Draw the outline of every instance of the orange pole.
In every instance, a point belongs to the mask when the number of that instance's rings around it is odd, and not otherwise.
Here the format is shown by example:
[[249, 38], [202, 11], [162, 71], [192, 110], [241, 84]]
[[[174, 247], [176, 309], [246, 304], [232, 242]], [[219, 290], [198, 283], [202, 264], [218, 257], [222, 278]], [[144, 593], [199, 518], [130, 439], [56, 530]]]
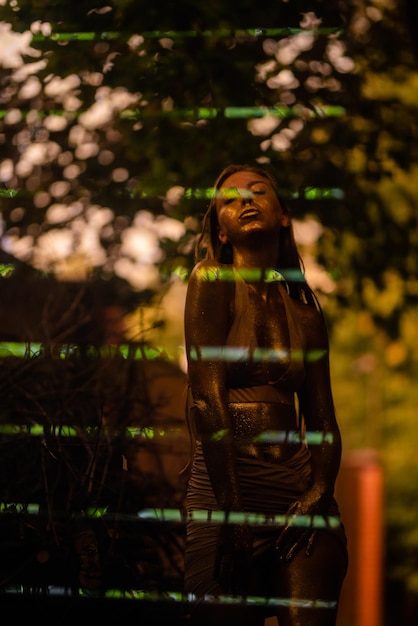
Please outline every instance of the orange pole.
[[359, 584], [357, 588], [358, 596], [358, 619], [357, 626], [382, 626], [382, 578], [383, 556], [382, 503], [383, 484], [382, 471], [378, 464], [363, 466], [360, 470], [359, 496], [360, 530], [358, 538], [358, 572]]

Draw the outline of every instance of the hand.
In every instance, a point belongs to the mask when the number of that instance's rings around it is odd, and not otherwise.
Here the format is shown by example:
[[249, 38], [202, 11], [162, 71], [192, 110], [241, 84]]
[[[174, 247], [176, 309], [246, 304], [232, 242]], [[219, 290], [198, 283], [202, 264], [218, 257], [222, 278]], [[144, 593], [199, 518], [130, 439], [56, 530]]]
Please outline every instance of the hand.
[[248, 525], [244, 524], [224, 524], [219, 528], [217, 547], [214, 570], [214, 576], [221, 586], [224, 592], [233, 595], [240, 595], [244, 596], [247, 594], [250, 575], [252, 556], [252, 534]]
[[281, 532], [279, 537], [275, 544], [275, 547], [279, 554], [280, 560], [287, 562], [289, 562], [301, 548], [305, 547], [305, 552], [306, 556], [310, 556], [312, 549], [316, 533], [316, 529], [308, 528], [292, 527], [291, 525], [287, 525]]
[[317, 531], [314, 526], [314, 521], [315, 511], [318, 507], [318, 503], [313, 497], [312, 492], [307, 492], [302, 498], [294, 503], [289, 509], [286, 516], [287, 522], [281, 531], [279, 536], [275, 544], [275, 548], [279, 553], [279, 558], [284, 561], [289, 562], [301, 548], [305, 548], [305, 555], [309, 557], [312, 552], [315, 536]]

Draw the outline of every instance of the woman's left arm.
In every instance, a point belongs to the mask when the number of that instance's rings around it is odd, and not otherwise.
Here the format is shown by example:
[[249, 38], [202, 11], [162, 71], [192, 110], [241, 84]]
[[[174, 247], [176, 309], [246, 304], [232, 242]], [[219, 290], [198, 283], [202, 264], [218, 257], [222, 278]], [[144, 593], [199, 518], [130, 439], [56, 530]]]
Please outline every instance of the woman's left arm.
[[340, 430], [337, 422], [331, 385], [328, 335], [322, 313], [306, 306], [306, 317], [304, 321], [304, 327], [306, 331], [306, 345], [304, 358], [305, 364], [305, 382], [298, 395], [300, 406], [304, 419], [308, 444], [311, 454], [312, 476], [312, 485], [310, 492], [312, 511], [318, 514], [326, 514], [334, 492], [334, 488], [340, 465], [342, 448]]
[[321, 524], [326, 523], [330, 504], [334, 494], [334, 488], [340, 465], [342, 448], [340, 432], [336, 417], [330, 378], [329, 347], [328, 337], [322, 313], [304, 304], [305, 309], [302, 313], [303, 318], [302, 325], [306, 332], [304, 357], [305, 371], [305, 381], [298, 393], [299, 405], [303, 416], [307, 442], [311, 453], [311, 466], [312, 470], [310, 487], [289, 507], [287, 514], [287, 524], [276, 542], [276, 546], [283, 560], [289, 561], [301, 546], [306, 546], [306, 554], [310, 554], [316, 530], [316, 516], [321, 516], [322, 520]]

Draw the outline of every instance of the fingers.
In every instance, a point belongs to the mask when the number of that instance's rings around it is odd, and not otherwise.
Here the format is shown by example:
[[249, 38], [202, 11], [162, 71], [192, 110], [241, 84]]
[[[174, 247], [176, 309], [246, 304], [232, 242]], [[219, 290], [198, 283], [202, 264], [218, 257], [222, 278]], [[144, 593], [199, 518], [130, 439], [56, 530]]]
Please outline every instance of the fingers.
[[305, 551], [306, 557], [311, 555], [316, 531], [310, 528], [306, 529], [294, 528], [287, 526], [281, 533], [275, 545], [275, 547], [279, 554], [279, 559], [285, 562], [289, 562], [302, 547], [306, 546]]
[[307, 546], [305, 550], [305, 552], [306, 556], [310, 556], [312, 552], [312, 549], [314, 541], [317, 531], [315, 530], [313, 530], [310, 534]]

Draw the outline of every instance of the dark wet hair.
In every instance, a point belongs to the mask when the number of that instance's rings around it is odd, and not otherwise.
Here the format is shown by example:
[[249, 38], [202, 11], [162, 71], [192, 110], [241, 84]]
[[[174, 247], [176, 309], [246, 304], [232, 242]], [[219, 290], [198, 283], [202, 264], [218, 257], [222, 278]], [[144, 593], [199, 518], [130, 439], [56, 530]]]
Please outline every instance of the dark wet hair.
[[280, 193], [278, 182], [274, 175], [268, 170], [260, 166], [244, 164], [231, 164], [222, 171], [216, 180], [213, 189], [213, 194], [203, 218], [201, 232], [196, 240], [195, 251], [195, 260], [208, 259], [213, 259], [225, 264], [233, 264], [232, 246], [228, 243], [224, 244], [218, 238], [219, 225], [216, 207], [216, 202], [218, 191], [226, 179], [235, 173], [243, 171], [253, 172], [263, 178], [270, 183], [276, 194], [284, 213], [288, 215], [290, 220], [289, 226], [283, 227], [280, 232], [280, 238], [276, 268], [285, 278], [289, 289], [290, 295], [295, 298], [311, 304], [318, 308], [317, 300], [311, 289], [307, 283], [304, 274], [304, 266], [296, 245], [289, 209]]

